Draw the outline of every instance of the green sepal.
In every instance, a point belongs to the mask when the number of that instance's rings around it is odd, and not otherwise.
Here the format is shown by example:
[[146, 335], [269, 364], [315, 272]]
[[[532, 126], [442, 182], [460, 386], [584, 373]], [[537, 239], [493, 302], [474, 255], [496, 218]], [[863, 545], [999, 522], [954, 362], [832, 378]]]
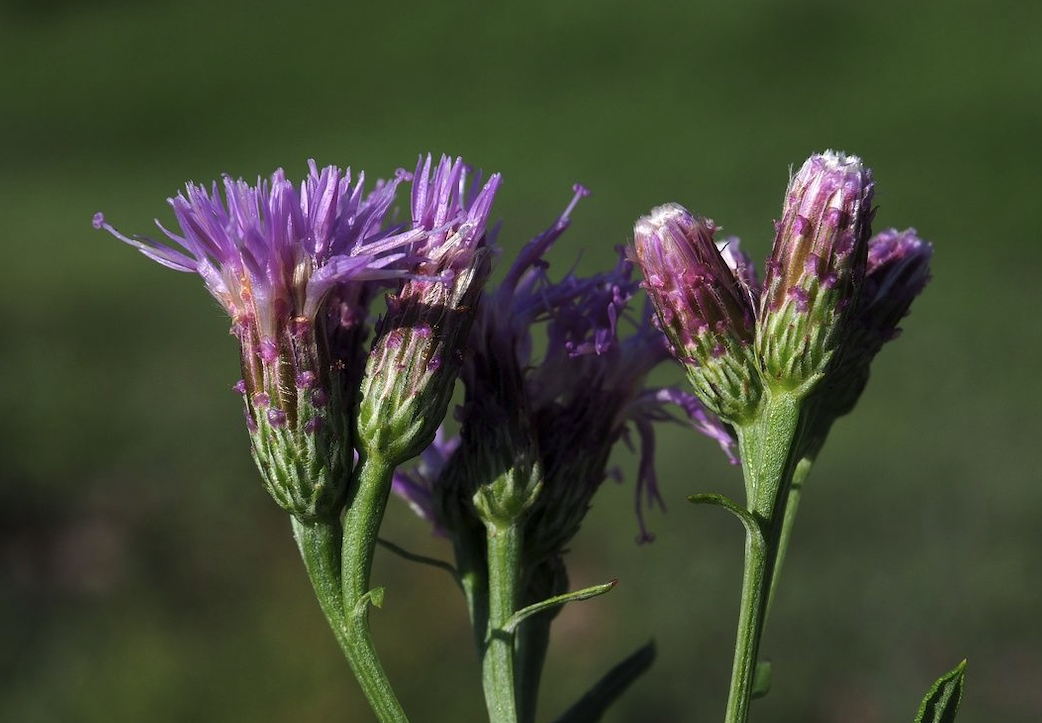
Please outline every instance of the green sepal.
[[578, 701], [555, 721], [555, 723], [595, 723], [599, 721], [608, 708], [621, 696], [636, 679], [650, 668], [656, 656], [655, 642], [651, 640], [611, 669]]
[[961, 701], [964, 688], [966, 660], [963, 660], [956, 668], [944, 675], [936, 681], [922, 702], [915, 719], [915, 723], [954, 723]]
[[753, 679], [753, 683], [750, 697], [754, 700], [764, 697], [769, 693], [771, 685], [771, 664], [767, 661], [762, 661], [757, 663]]
[[604, 594], [613, 589], [618, 582], [617, 578], [606, 583], [593, 586], [579, 590], [558, 595], [530, 605], [514, 613], [502, 627], [503, 631], [509, 634], [514, 633], [521, 622], [534, 615], [554, 607], [577, 601], [587, 600]]
[[[270, 423], [263, 408], [248, 411], [256, 426], [250, 432], [252, 457], [261, 475], [264, 487], [275, 501], [286, 511], [303, 522], [312, 522], [340, 514], [347, 491], [346, 476], [349, 465], [347, 457], [350, 437], [342, 420], [326, 414], [312, 404], [309, 390], [296, 390], [295, 421], [276, 428]], [[309, 430], [308, 421], [323, 422], [315, 429]], [[335, 408], [335, 402], [330, 402], [330, 409]]]

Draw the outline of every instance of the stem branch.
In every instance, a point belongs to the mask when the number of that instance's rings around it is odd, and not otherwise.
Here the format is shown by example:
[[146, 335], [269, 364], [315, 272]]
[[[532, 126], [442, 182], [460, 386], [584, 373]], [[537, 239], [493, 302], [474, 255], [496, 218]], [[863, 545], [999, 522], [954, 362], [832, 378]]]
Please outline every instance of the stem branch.
[[342, 576], [340, 581], [344, 616], [345, 637], [344, 650], [353, 671], [380, 723], [407, 723], [407, 718], [392, 688], [375, 650], [370, 633], [368, 616], [370, 600], [369, 580], [380, 527], [390, 490], [393, 468], [374, 456], [364, 456], [359, 462], [353, 486], [353, 492], [344, 517], [342, 548]]

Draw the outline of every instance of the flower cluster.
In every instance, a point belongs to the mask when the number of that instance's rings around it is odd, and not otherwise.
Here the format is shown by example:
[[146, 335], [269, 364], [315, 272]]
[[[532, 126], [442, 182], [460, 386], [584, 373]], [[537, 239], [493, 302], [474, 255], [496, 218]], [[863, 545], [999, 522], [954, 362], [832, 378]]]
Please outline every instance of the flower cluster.
[[[122, 235], [99, 212], [93, 222], [166, 267], [200, 274], [208, 291], [221, 303], [232, 319], [232, 334], [239, 340], [243, 378], [235, 387], [243, 395], [254, 457], [269, 492], [281, 506], [302, 520], [336, 515], [343, 503], [357, 440], [355, 417], [367, 354], [369, 305], [390, 282], [400, 286], [388, 316], [395, 325], [380, 336], [385, 350], [403, 329], [431, 341], [433, 351], [415, 356], [422, 369], [383, 364], [369, 374], [369, 386], [382, 383], [371, 377], [407, 378], [407, 394], [416, 394], [416, 379], [440, 366], [441, 358], [456, 359], [462, 332], [422, 305], [443, 309], [479, 293], [487, 264], [478, 248], [484, 243], [484, 228], [499, 179], [495, 176], [467, 202], [460, 199], [466, 178], [463, 162], [443, 158], [430, 181], [431, 159], [421, 160], [414, 185], [412, 224], [394, 225], [389, 220], [399, 185], [413, 177], [403, 170], [366, 193], [364, 175], [309, 163], [309, 173], [298, 189], [281, 170], [253, 185], [225, 176], [222, 188], [188, 184], [184, 192], [169, 200], [180, 232], [159, 228], [172, 243]], [[457, 366], [448, 363], [436, 386], [449, 388]], [[447, 289], [450, 303], [428, 303]]]
[[[634, 428], [641, 448], [636, 489], [640, 539], [650, 539], [643, 518], [643, 508], [660, 502], [652, 460], [654, 449], [653, 422], [674, 418], [664, 408], [674, 404], [695, 427], [718, 440], [728, 454], [733, 443], [732, 434], [691, 395], [676, 389], [648, 389], [643, 386], [649, 371], [669, 356], [660, 333], [650, 325], [650, 308], [633, 315], [628, 307], [638, 287], [630, 264], [622, 258], [613, 270], [585, 277], [570, 273], [555, 282], [549, 277], [544, 255], [570, 224], [570, 213], [587, 190], [578, 185], [571, 203], [551, 227], [530, 241], [507, 271], [502, 285], [482, 298], [461, 376], [467, 392], [459, 413], [461, 439], [436, 443], [426, 454], [419, 469], [398, 473], [394, 489], [425, 517], [456, 536], [477, 518], [488, 524], [508, 524], [524, 520], [526, 561], [549, 560], [560, 554], [578, 528], [596, 490], [609, 474], [608, 463], [612, 446]], [[619, 333], [623, 325], [633, 328], [627, 337]], [[539, 327], [545, 328], [545, 341], [535, 334]]]
[[867, 380], [869, 363], [885, 342], [896, 334], [898, 323], [928, 279], [931, 248], [912, 231], [887, 230], [871, 238], [873, 179], [857, 157], [831, 151], [810, 157], [790, 182], [762, 289], [735, 239], [714, 243], [714, 223], [698, 217], [676, 204], [659, 207], [636, 223], [633, 256], [645, 276], [644, 285], [655, 306], [659, 322], [701, 399], [726, 420], [742, 426], [757, 416], [762, 389], [788, 390], [815, 401], [821, 417], [829, 421], [851, 410]]

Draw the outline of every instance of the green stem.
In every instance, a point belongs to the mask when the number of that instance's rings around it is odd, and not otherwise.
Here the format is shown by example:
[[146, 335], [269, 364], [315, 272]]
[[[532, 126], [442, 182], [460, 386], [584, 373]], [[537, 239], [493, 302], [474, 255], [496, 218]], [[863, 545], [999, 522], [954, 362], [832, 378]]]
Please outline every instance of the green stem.
[[791, 392], [773, 390], [765, 397], [759, 421], [738, 429], [741, 448], [748, 456], [742, 460], [747, 490], [752, 493], [747, 503], [757, 525], [747, 525], [742, 594], [731, 683], [725, 718], [726, 723], [743, 723], [747, 722], [760, 642], [762, 637], [782, 526], [782, 522], [798, 441], [801, 400], [799, 395]]
[[514, 673], [514, 634], [503, 629], [517, 608], [521, 575], [522, 531], [521, 525], [508, 524], [500, 527], [489, 524], [487, 537], [488, 553], [488, 628], [482, 660], [484, 690], [490, 723], [518, 723]]
[[535, 723], [539, 691], [542, 673], [549, 647], [550, 631], [555, 611], [544, 611], [526, 619], [519, 627], [516, 634], [516, 689], [518, 700], [518, 715], [520, 723]]
[[338, 519], [321, 520], [305, 523], [291, 516], [294, 535], [321, 608], [338, 642], [346, 654], [347, 650], [346, 643], [347, 639], [343, 600], [340, 590], [340, 547], [342, 528]]
[[368, 615], [371, 598], [369, 584], [372, 565], [378, 538], [378, 533], [390, 491], [393, 468], [374, 456], [363, 456], [357, 468], [351, 497], [344, 518], [342, 548], [342, 572], [341, 583], [346, 635], [344, 649], [350, 665], [380, 723], [402, 723], [408, 720], [392, 688], [375, 650], [370, 633]]
[[784, 510], [782, 524], [778, 540], [767, 606], [768, 615], [773, 602], [781, 570], [786, 555], [793, 524], [796, 517], [805, 481], [813, 465], [813, 459], [804, 456], [798, 462], [793, 473]]
[[760, 638], [762, 631], [761, 622], [765, 604], [765, 587], [767, 564], [767, 553], [764, 537], [757, 531], [747, 531], [746, 538], [742, 593], [730, 689], [725, 716], [726, 723], [745, 723], [748, 717]]

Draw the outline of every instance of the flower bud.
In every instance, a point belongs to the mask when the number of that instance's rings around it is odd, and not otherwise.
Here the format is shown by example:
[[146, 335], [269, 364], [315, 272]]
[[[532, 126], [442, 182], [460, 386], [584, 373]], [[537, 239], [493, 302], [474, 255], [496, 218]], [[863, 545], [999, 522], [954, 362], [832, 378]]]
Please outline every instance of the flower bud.
[[863, 278], [872, 211], [871, 204], [874, 185], [870, 172], [857, 157], [829, 151], [809, 158], [790, 182], [772, 253], [768, 261], [757, 330], [756, 347], [767, 384], [808, 393], [826, 373], [845, 335], [847, 324]]
[[712, 238], [716, 228], [711, 220], [695, 216], [678, 204], [666, 204], [636, 222], [633, 254], [645, 277], [644, 286], [655, 307], [659, 325], [670, 341], [673, 353], [684, 366], [693, 387], [709, 409], [727, 421], [740, 423], [755, 412], [761, 392], [761, 384], [752, 345], [755, 337], [754, 291], [749, 279], [750, 268], [735, 249], [729, 251], [730, 264]]
[[870, 363], [885, 344], [899, 335], [898, 323], [908, 312], [913, 301], [925, 287], [929, 277], [932, 246], [918, 237], [914, 229], [901, 231], [889, 229], [876, 235], [869, 241], [866, 273], [861, 293], [849, 323], [849, 333], [842, 352], [821, 396], [821, 413], [830, 421], [851, 412], [868, 380]]
[[367, 363], [362, 385], [358, 421], [359, 443], [368, 454], [377, 454], [388, 463], [396, 465], [422, 452], [431, 442], [445, 414], [463, 358], [463, 350], [470, 328], [475, 306], [490, 269], [489, 249], [480, 249], [474, 255], [472, 264], [447, 281], [408, 282], [401, 293], [389, 300], [388, 313], [381, 322], [377, 337]]
[[463, 358], [463, 352], [481, 293], [490, 271], [491, 251], [485, 244], [485, 226], [500, 179], [496, 174], [475, 194], [477, 180], [468, 198], [465, 194], [466, 168], [459, 158], [454, 162], [444, 156], [432, 177], [430, 157], [421, 158], [414, 177], [412, 204], [413, 225], [424, 232], [424, 239], [416, 253], [420, 261], [397, 295], [388, 299], [388, 312], [381, 322], [362, 382], [358, 421], [359, 445], [367, 454], [380, 456], [387, 464], [397, 465], [420, 453], [431, 443], [445, 414]]

